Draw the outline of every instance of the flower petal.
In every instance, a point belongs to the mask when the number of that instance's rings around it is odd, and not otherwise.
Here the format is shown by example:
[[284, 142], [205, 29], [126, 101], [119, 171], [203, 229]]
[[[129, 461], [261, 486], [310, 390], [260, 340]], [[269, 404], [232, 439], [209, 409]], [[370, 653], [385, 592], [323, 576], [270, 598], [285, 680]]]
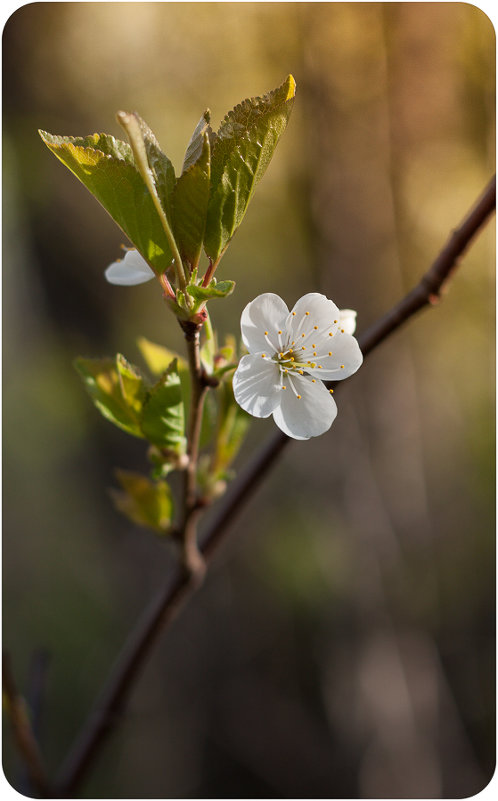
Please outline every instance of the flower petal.
[[256, 417], [268, 417], [279, 404], [282, 391], [279, 378], [279, 370], [275, 362], [268, 359], [263, 358], [261, 354], [250, 354], [242, 357], [233, 378], [233, 388], [236, 401], [244, 410]]
[[354, 334], [356, 327], [356, 322], [357, 312], [353, 310], [348, 309], [340, 310], [340, 314], [339, 318], [340, 328], [346, 333], [351, 335]]
[[314, 341], [315, 336], [328, 335], [329, 331], [335, 331], [338, 326], [340, 315], [339, 310], [335, 303], [322, 294], [318, 293], [308, 293], [297, 301], [287, 320], [287, 326], [292, 340], [296, 340], [300, 337], [305, 345]]
[[141, 255], [134, 249], [129, 249], [122, 260], [118, 260], [112, 263], [105, 271], [105, 278], [111, 284], [128, 286], [141, 284], [153, 278], [155, 274]]
[[[283, 329], [288, 313], [288, 308], [284, 301], [277, 295], [273, 293], [264, 293], [256, 298], [246, 306], [241, 316], [241, 331], [244, 344], [251, 353], [261, 353], [269, 348], [269, 340], [275, 353], [280, 350], [277, 331]], [[269, 332], [265, 337], [265, 331]]]
[[324, 380], [339, 380], [344, 379], [355, 373], [362, 364], [363, 356], [356, 339], [349, 334], [336, 331], [332, 338], [320, 341], [313, 362], [317, 367], [305, 367], [306, 371], [312, 376]]
[[[289, 382], [289, 376], [286, 376], [286, 389], [281, 391], [281, 401], [279, 406], [273, 413], [273, 418], [278, 427], [286, 434], [294, 439], [303, 440], [323, 434], [329, 429], [337, 414], [337, 408], [332, 396], [321, 381], [313, 382], [311, 378], [293, 375]], [[299, 399], [291, 388], [291, 381], [295, 389], [300, 398]]]

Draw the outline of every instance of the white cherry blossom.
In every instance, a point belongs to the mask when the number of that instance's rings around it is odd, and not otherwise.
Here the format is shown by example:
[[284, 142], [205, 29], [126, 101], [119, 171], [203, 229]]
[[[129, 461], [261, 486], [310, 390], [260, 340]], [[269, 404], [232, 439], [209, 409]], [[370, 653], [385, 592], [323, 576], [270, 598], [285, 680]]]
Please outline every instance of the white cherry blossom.
[[352, 335], [356, 322], [356, 312], [349, 310], [340, 311], [332, 301], [318, 293], [308, 293], [298, 300], [291, 312], [279, 295], [267, 292], [257, 297], [245, 307], [241, 317], [242, 339], [249, 353], [241, 358], [233, 379], [233, 388], [236, 401], [244, 410], [256, 417], [272, 417], [282, 432], [295, 439], [304, 440], [326, 433], [338, 413], [336, 404], [322, 380], [341, 380], [355, 373], [362, 363], [363, 357], [357, 342]]
[[105, 270], [105, 278], [110, 284], [129, 286], [141, 284], [154, 278], [154, 273], [145, 260], [136, 249], [127, 249], [125, 257], [114, 262]]

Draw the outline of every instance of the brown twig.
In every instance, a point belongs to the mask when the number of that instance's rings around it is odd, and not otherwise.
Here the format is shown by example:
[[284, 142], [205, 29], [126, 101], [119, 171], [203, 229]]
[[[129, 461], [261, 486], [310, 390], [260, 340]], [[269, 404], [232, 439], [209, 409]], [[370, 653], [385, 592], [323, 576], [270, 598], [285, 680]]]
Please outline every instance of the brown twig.
[[[56, 789], [59, 795], [71, 797], [87, 771], [104, 737], [112, 728], [131, 688], [146, 660], [152, 647], [164, 629], [176, 616], [181, 607], [198, 586], [192, 575], [176, 568], [166, 584], [129, 638], [94, 712], [86, 722], [59, 776]], [[362, 335], [358, 339], [364, 357], [422, 308], [433, 303], [442, 293], [457, 265], [458, 260], [494, 210], [496, 201], [496, 185], [494, 177], [485, 191], [457, 229], [454, 230], [438, 257], [416, 287], [392, 309]], [[276, 432], [272, 438], [255, 457], [234, 485], [226, 502], [204, 532], [200, 549], [208, 563], [227, 534], [229, 526], [268, 473], [290, 440], [280, 432]]]
[[23, 698], [18, 691], [13, 674], [9, 655], [4, 652], [2, 663], [2, 674], [3, 692], [17, 748], [23, 759], [30, 782], [40, 797], [46, 798], [50, 797], [48, 778], [44, 767], [37, 741], [32, 728], [26, 704]]

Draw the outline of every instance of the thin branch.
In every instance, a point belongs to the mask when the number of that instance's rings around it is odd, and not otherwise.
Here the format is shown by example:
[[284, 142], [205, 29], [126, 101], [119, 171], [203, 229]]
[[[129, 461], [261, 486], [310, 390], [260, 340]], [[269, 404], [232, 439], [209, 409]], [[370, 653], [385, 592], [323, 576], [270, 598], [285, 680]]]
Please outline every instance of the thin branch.
[[45, 770], [38, 745], [31, 724], [26, 704], [23, 698], [18, 691], [13, 674], [9, 654], [3, 653], [2, 672], [3, 693], [7, 703], [7, 708], [16, 744], [24, 762], [31, 784], [42, 798], [50, 797], [48, 777]]
[[[92, 715], [88, 719], [59, 775], [57, 791], [60, 796], [71, 797], [87, 771], [105, 735], [112, 729], [130, 691], [153, 646], [166, 626], [177, 616], [179, 610], [198, 586], [192, 576], [176, 567], [168, 581], [136, 627], [125, 646]], [[496, 201], [496, 185], [494, 177], [485, 191], [457, 229], [455, 229], [432, 266], [413, 290], [358, 339], [364, 357], [426, 305], [432, 305], [441, 295], [456, 267], [460, 257], [493, 212]], [[205, 530], [200, 549], [208, 563], [226, 536], [230, 525], [269, 472], [285, 447], [291, 440], [278, 430], [253, 460], [234, 485], [226, 502]]]
[[[434, 305], [441, 296], [457, 266], [458, 261], [470, 243], [494, 211], [496, 203], [496, 179], [494, 176], [481, 196], [458, 227], [454, 230], [433, 264], [417, 285], [397, 304], [357, 339], [364, 357], [425, 306]], [[223, 537], [226, 529], [233, 521], [241, 509], [241, 505], [247, 501], [269, 471], [287, 444], [292, 441], [278, 430], [256, 456], [237, 482], [227, 502], [205, 532], [201, 549], [206, 557], [210, 557]], [[337, 382], [326, 382], [329, 387], [334, 386], [336, 393], [340, 386]]]

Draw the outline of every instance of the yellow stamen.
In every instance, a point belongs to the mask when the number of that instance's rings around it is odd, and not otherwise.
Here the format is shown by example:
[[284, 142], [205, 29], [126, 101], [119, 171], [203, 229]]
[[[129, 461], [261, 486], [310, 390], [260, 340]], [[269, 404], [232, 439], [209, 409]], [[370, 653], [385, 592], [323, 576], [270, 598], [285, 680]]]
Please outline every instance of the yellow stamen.
[[305, 314], [307, 316], [309, 316], [309, 311], [306, 311]]
[[329, 332], [329, 336], [332, 337], [333, 335], [333, 333], [331, 332]]
[[331, 356], [332, 356], [332, 352], [328, 352], [328, 355]]
[[263, 357], [261, 358], [265, 358], [266, 356], [266, 354], [264, 353], [260, 355]]
[[316, 380], [314, 379], [312, 379], [312, 383], [316, 383]]
[[335, 392], [333, 391], [335, 390], [331, 389], [328, 391], [332, 394]]
[[298, 398], [296, 399], [301, 399], [301, 395], [298, 394], [296, 397]]
[[264, 332], [266, 337], [268, 335], [268, 331], [267, 331]]
[[282, 389], [286, 389], [286, 385], [282, 385]]
[[344, 369], [345, 365], [341, 365], [341, 369]]
[[299, 372], [298, 370], [299, 374], [303, 375], [304, 374], [303, 370], [299, 370]]
[[292, 315], [295, 316], [296, 316], [296, 314], [293, 310]]
[[314, 330], [318, 330], [318, 326], [315, 325], [314, 328]]

